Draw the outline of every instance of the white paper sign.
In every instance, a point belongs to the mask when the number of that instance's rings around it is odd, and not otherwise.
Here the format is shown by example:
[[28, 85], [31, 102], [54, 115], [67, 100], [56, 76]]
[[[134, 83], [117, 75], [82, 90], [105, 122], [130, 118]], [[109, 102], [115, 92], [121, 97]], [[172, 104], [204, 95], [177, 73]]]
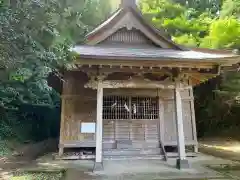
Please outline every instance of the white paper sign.
[[95, 123], [81, 123], [81, 133], [95, 133]]

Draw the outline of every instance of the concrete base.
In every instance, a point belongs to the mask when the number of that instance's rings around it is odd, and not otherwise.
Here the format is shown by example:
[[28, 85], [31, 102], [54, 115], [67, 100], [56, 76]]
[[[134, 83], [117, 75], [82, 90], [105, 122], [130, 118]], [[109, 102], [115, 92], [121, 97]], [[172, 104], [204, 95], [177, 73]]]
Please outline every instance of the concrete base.
[[184, 159], [186, 160], [177, 159], [176, 165], [177, 169], [181, 169], [179, 170], [184, 169], [189, 169], [190, 167], [188, 160]]
[[97, 172], [102, 171], [104, 170], [103, 163], [104, 162], [95, 162], [94, 165], [93, 172]]

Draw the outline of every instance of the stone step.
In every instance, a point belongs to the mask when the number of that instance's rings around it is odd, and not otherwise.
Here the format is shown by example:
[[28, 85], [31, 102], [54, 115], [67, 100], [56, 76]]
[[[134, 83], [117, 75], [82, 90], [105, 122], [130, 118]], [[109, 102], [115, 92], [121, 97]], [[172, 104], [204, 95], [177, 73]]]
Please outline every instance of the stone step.
[[[168, 152], [167, 155], [167, 157], [172, 158], [177, 158], [179, 156], [178, 153], [173, 153], [175, 152], [171, 153], [173, 152]], [[198, 157], [196, 156], [200, 153], [188, 152], [186, 154], [187, 157]]]
[[140, 155], [136, 156], [104, 156], [103, 159], [106, 160], [132, 160], [145, 159], [147, 160], [150, 159], [148, 160], [152, 159], [156, 159], [163, 160], [164, 156], [162, 155]]
[[[124, 160], [124, 159], [128, 160], [145, 159], [157, 159], [164, 160], [164, 155], [162, 154], [155, 154], [157, 155], [149, 154], [144, 154], [140, 155], [112, 155], [114, 156], [109, 155], [105, 156], [107, 155], [102, 156], [104, 157], [104, 160]], [[176, 158], [178, 157], [178, 153], [167, 153], [168, 158]], [[197, 153], [186, 153], [187, 157], [196, 157], [197, 155]]]
[[161, 148], [147, 148], [145, 149], [114, 149], [104, 150], [103, 153], [104, 156], [134, 156], [151, 155], [158, 155], [162, 154], [162, 152]]

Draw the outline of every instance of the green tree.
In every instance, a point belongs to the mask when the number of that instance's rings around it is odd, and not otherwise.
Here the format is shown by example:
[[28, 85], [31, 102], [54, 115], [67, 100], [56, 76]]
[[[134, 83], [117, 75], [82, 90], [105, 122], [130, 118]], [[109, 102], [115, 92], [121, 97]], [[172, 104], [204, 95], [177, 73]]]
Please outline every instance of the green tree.
[[223, 2], [222, 1], [224, 0], [172, 0], [176, 3], [178, 3], [188, 8], [190, 8], [194, 9], [199, 12], [201, 12], [199, 13], [205, 12], [207, 11], [212, 13], [215, 14], [219, 11], [221, 7]]
[[220, 13], [220, 17], [222, 18], [234, 16], [239, 18], [240, 16], [240, 0], [225, 0], [222, 6]]
[[[169, 1], [165, 0], [142, 0], [140, 6], [145, 16], [151, 20], [159, 28], [164, 28], [176, 43], [189, 47], [197, 47], [217, 49], [240, 49], [240, 36], [239, 5], [240, 0], [224, 0], [220, 1], [214, 0], [193, 0], [189, 1], [183, 0], [173, 0]], [[199, 134], [204, 136], [205, 132], [201, 131], [203, 129], [207, 132], [212, 133], [222, 132], [227, 128], [235, 127], [239, 128], [240, 124], [235, 120], [239, 119], [240, 89], [240, 79], [239, 72], [226, 72], [222, 75], [200, 86], [195, 89], [195, 102], [197, 119], [197, 123], [200, 129]]]
[[[3, 111], [0, 115], [0, 131], [10, 136], [9, 128], [16, 132], [15, 125], [21, 129], [24, 124], [24, 132], [19, 133], [30, 132], [31, 126], [37, 127], [41, 122], [46, 130], [51, 126], [46, 124], [52, 122], [50, 121], [36, 121], [28, 121], [29, 117], [26, 113], [30, 114], [35, 111], [35, 115], [30, 118], [38, 117], [42, 119], [41, 110], [52, 112], [59, 108], [60, 103], [59, 94], [47, 85], [47, 78], [50, 72], [58, 72], [59, 68], [64, 66], [73, 60], [73, 56], [69, 50], [76, 42], [82, 42], [84, 39], [84, 35], [106, 17], [109, 12], [103, 13], [104, 11], [99, 7], [102, 2], [91, 0], [86, 1], [82, 0], [78, 1], [70, 0], [45, 0], [41, 1], [29, 0], [21, 1], [1, 1], [0, 10], [0, 54], [1, 76], [0, 85], [0, 110]], [[50, 116], [45, 118], [54, 119]], [[0, 139], [2, 134], [0, 132]], [[54, 127], [57, 128], [56, 124]]]
[[225, 48], [233, 48], [231, 49], [239, 48], [240, 46], [240, 35], [239, 37], [240, 31], [240, 21], [236, 18], [232, 16], [232, 17], [221, 19], [216, 20], [210, 25], [209, 30], [209, 35], [204, 38], [201, 44], [201, 47], [216, 48], [214, 49]]
[[[148, 15], [155, 21], [159, 20], [158, 23], [160, 22], [161, 24], [161, 20], [166, 19], [173, 19], [173, 18], [181, 16], [186, 10], [184, 7], [179, 4], [176, 4], [171, 1], [163, 0], [141, 0], [140, 3], [140, 7], [143, 14]], [[156, 23], [157, 25], [157, 22]]]
[[196, 47], [200, 44], [202, 39], [208, 34], [209, 26], [213, 21], [211, 13], [205, 12], [201, 14], [195, 9], [184, 6], [185, 3], [177, 4], [172, 1], [160, 0], [141, 0], [140, 6], [143, 12], [147, 17], [151, 19], [154, 24], [159, 28], [164, 28], [166, 32], [172, 36], [174, 41], [181, 44], [191, 47]]

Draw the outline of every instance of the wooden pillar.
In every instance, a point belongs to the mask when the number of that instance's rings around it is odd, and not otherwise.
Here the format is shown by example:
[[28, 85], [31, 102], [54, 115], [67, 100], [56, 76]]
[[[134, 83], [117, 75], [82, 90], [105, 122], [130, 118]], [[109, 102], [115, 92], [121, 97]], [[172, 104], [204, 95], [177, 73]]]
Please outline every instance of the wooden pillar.
[[102, 117], [103, 109], [103, 88], [101, 87], [101, 83], [99, 80], [97, 90], [97, 102], [96, 125], [96, 135], [95, 133], [96, 141], [96, 154], [94, 167], [94, 171], [99, 171], [103, 170], [103, 162], [102, 151], [102, 147], [103, 129], [103, 121]]
[[185, 139], [183, 125], [183, 115], [182, 108], [183, 110], [182, 103], [181, 92], [179, 84], [181, 83], [177, 82], [176, 85], [174, 92], [175, 106], [175, 110], [177, 129], [177, 136], [178, 150], [178, 154], [179, 156], [177, 160], [177, 168], [180, 169], [184, 169], [189, 168], [189, 164], [187, 159], [186, 158], [185, 143]]
[[190, 91], [191, 101], [190, 103], [191, 111], [192, 122], [193, 134], [195, 144], [194, 147], [194, 152], [197, 153], [198, 153], [198, 149], [197, 134], [196, 125], [195, 110], [194, 101], [193, 88], [192, 88], [188, 91]]
[[64, 146], [62, 140], [64, 138], [64, 134], [63, 133], [64, 129], [65, 113], [65, 106], [66, 102], [65, 98], [62, 97], [61, 102], [61, 116], [60, 131], [59, 144], [58, 148], [59, 146], [59, 155], [60, 157], [63, 156], [64, 152]]

